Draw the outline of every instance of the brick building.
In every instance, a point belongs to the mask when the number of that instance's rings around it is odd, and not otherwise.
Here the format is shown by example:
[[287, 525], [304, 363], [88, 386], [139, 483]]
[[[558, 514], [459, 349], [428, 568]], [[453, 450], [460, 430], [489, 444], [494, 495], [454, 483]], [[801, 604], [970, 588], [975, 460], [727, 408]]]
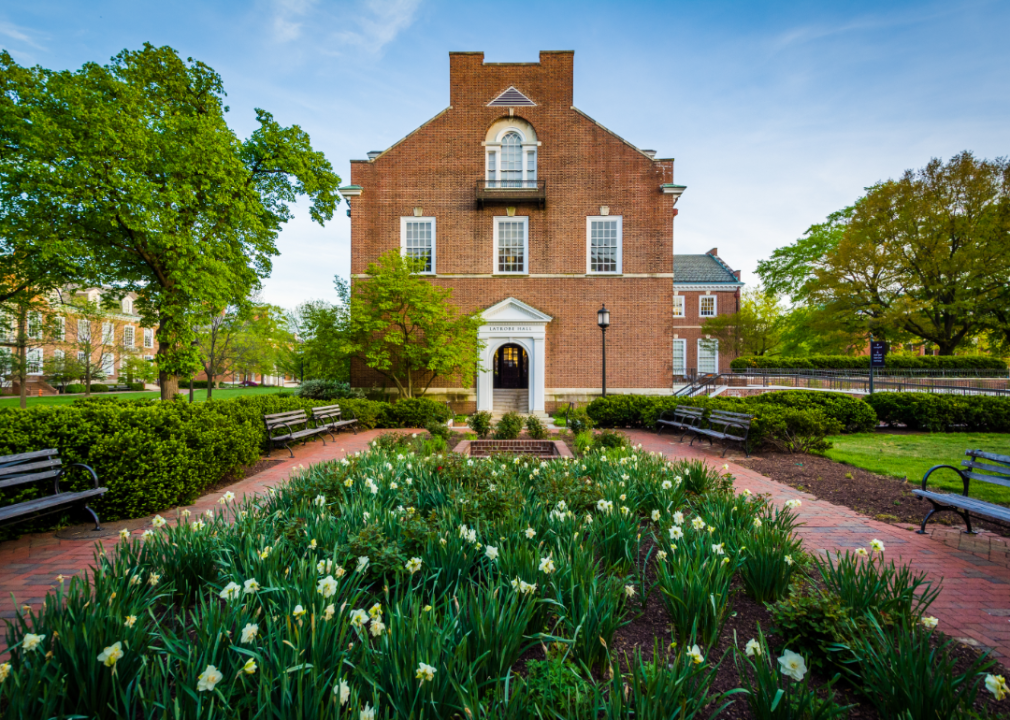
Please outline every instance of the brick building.
[[[557, 403], [599, 395], [601, 388], [601, 333], [595, 316], [603, 303], [610, 310], [611, 325], [607, 333], [607, 392], [667, 394], [675, 384], [673, 352], [674, 207], [685, 186], [674, 184], [674, 161], [636, 147], [581, 112], [573, 104], [573, 52], [542, 52], [538, 63], [484, 63], [482, 52], [450, 53], [450, 106], [388, 149], [351, 162], [351, 185], [340, 190], [351, 204], [351, 283], [367, 281], [366, 266], [392, 247], [425, 259], [432, 283], [453, 288], [453, 299], [464, 311], [483, 310], [486, 323], [479, 334], [487, 342], [474, 393], [444, 382], [440, 390], [462, 410], [514, 408], [524, 412], [550, 411]], [[382, 377], [357, 364], [352, 367], [352, 384], [359, 387], [382, 387]]]
[[707, 319], [719, 315], [734, 314], [739, 310], [740, 294], [743, 284], [740, 280], [740, 271], [733, 271], [719, 256], [716, 248], [703, 255], [674, 254], [673, 311], [673, 373], [676, 378], [685, 378], [696, 374], [730, 372], [730, 362], [736, 357], [720, 350], [718, 341], [702, 335], [702, 326]]

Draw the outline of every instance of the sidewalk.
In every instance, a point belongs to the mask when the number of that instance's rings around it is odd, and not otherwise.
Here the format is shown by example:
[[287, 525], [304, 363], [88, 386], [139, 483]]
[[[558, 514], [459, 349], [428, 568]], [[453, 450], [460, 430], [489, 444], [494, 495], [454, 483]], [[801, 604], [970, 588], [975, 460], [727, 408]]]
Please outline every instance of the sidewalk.
[[796, 511], [803, 526], [798, 530], [807, 551], [823, 553], [868, 548], [871, 539], [879, 539], [885, 544], [885, 558], [901, 561], [918, 570], [927, 572], [931, 581], [942, 581], [942, 591], [928, 612], [939, 619], [939, 629], [966, 644], [990, 649], [1005, 665], [1010, 657], [1010, 568], [947, 545], [926, 535], [919, 535], [903, 526], [880, 522], [772, 480], [753, 471], [684, 443], [678, 443], [675, 436], [661, 435], [646, 431], [627, 431], [633, 443], [641, 443], [644, 450], [660, 452], [670, 457], [702, 459], [720, 468], [726, 463], [738, 490], [746, 488], [755, 493], [768, 494], [779, 506], [791, 499], [799, 499], [802, 504]]

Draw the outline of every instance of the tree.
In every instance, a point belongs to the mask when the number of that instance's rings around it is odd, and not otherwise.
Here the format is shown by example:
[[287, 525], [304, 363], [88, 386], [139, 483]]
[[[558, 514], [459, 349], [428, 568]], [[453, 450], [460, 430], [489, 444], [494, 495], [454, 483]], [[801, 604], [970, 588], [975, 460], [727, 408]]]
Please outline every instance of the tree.
[[75, 356], [63, 354], [52, 356], [44, 360], [43, 373], [49, 383], [65, 391], [67, 385], [84, 377], [84, 366]]
[[125, 375], [127, 383], [141, 382], [145, 384], [154, 383], [158, 378], [158, 374], [157, 367], [153, 361], [136, 356], [130, 356], [122, 362], [120, 373], [121, 377]]
[[67, 327], [63, 328], [60, 337], [56, 339], [67, 347], [69, 352], [76, 353], [76, 358], [80, 368], [80, 376], [84, 381], [86, 397], [91, 395], [91, 381], [103, 379], [111, 373], [115, 360], [115, 348], [123, 346], [123, 330], [125, 323], [116, 319], [111, 309], [105, 306], [102, 299], [94, 300], [84, 296], [69, 299], [64, 305], [68, 311]]
[[746, 291], [742, 295], [738, 313], [721, 315], [706, 320], [702, 327], [702, 333], [718, 340], [720, 347], [734, 355], [773, 355], [781, 344], [784, 320], [786, 313], [777, 295], [757, 286]]
[[339, 178], [323, 155], [312, 149], [308, 135], [297, 126], [283, 127], [266, 111], [257, 110], [258, 128], [242, 142], [225, 123], [222, 80], [209, 66], [191, 59], [184, 62], [172, 48], [147, 45], [141, 51], [123, 51], [104, 67], [90, 62], [75, 72], [20, 68], [7, 53], [0, 54], [3, 119], [0, 140], [0, 229], [18, 242], [27, 237], [59, 238], [69, 258], [90, 257], [87, 269], [93, 284], [110, 284], [138, 293], [136, 306], [148, 326], [157, 327], [163, 399], [171, 398], [178, 389], [177, 374], [199, 367], [191, 322], [202, 307], [224, 307], [247, 296], [269, 272], [278, 232], [291, 217], [290, 204], [302, 195], [311, 199], [310, 218], [321, 225], [331, 218], [338, 201]]
[[272, 373], [277, 369], [279, 352], [292, 340], [287, 331], [287, 322], [284, 311], [279, 308], [265, 304], [256, 298], [252, 298], [242, 304], [230, 306], [220, 313], [211, 317], [209, 321], [198, 329], [196, 333], [201, 362], [208, 380], [207, 399], [212, 397], [213, 383], [217, 377], [233, 373]]
[[200, 352], [200, 361], [208, 381], [206, 396], [208, 400], [212, 398], [214, 385], [217, 377], [233, 372], [237, 356], [236, 349], [237, 339], [250, 315], [248, 305], [232, 304], [219, 313], [212, 315], [210, 319], [196, 330], [196, 339]]
[[775, 249], [768, 260], [759, 261], [756, 272], [767, 292], [788, 297], [794, 302], [808, 300], [811, 292], [810, 284], [815, 276], [815, 269], [822, 266], [828, 254], [834, 251], [843, 237], [855, 211], [855, 206], [850, 206], [828, 216], [824, 223], [812, 225], [801, 238], [789, 245]]
[[302, 378], [330, 380], [347, 383], [351, 377], [347, 349], [350, 315], [350, 287], [343, 278], [336, 276], [334, 280], [339, 303], [335, 304], [324, 301], [310, 301], [300, 305], [288, 315], [288, 325], [293, 341], [290, 348], [281, 353], [280, 362], [285, 373]]
[[402, 397], [415, 397], [424, 394], [436, 377], [456, 377], [467, 388], [475, 369], [479, 367], [479, 353], [484, 344], [477, 335], [482, 320], [480, 312], [463, 314], [450, 302], [452, 291], [434, 285], [417, 273], [420, 263], [414, 259], [402, 257], [398, 250], [391, 250], [366, 269], [370, 277], [354, 285], [345, 353], [359, 356], [366, 365], [393, 383]]

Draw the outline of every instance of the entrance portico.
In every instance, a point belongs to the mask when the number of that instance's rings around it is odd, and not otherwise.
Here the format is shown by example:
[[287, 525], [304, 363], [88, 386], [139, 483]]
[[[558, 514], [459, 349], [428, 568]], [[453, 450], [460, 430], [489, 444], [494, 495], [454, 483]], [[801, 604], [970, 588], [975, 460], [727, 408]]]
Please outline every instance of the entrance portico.
[[484, 325], [479, 329], [478, 337], [485, 342], [477, 384], [477, 410], [493, 411], [495, 387], [516, 387], [524, 382], [528, 389], [528, 413], [543, 413], [545, 405], [545, 327], [553, 318], [514, 298], [509, 298], [494, 305], [483, 312]]

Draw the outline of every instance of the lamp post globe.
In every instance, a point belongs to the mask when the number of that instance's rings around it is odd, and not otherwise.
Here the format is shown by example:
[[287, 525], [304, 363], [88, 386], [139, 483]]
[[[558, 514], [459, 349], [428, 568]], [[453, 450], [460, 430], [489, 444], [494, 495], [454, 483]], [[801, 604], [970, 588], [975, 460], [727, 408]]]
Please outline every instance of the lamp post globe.
[[602, 342], [602, 396], [606, 398], [606, 338], [605, 333], [610, 324], [610, 313], [603, 304], [601, 308], [597, 313], [597, 323], [601, 330]]

